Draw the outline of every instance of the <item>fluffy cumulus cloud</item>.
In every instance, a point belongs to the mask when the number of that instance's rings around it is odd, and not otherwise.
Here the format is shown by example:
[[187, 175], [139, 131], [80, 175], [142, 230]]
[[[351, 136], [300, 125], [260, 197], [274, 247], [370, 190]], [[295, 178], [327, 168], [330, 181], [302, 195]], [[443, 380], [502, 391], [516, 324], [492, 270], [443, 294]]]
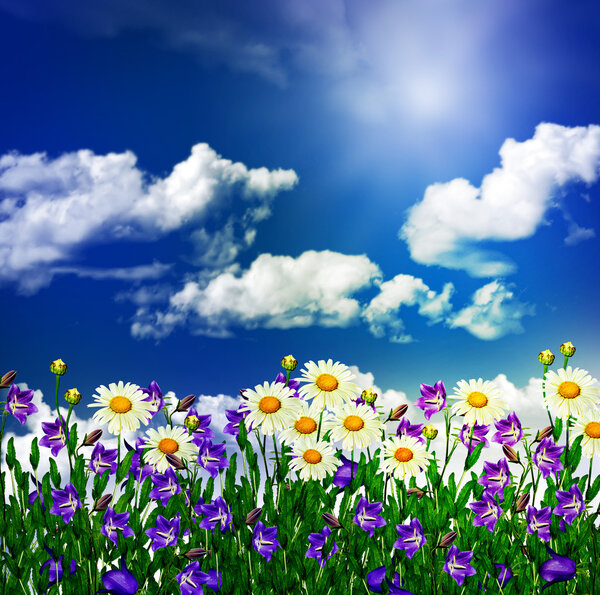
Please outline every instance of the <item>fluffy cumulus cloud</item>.
[[[32, 293], [50, 283], [54, 274], [68, 272], [85, 276], [129, 279], [154, 278], [168, 269], [168, 265], [159, 263], [104, 273], [68, 265], [83, 245], [127, 240], [150, 241], [190, 224], [194, 224], [204, 258], [202, 264], [220, 266], [236, 257], [239, 250], [251, 244], [256, 232], [256, 223], [269, 216], [271, 203], [277, 192], [291, 188], [298, 182], [294, 170], [249, 169], [243, 164], [224, 159], [206, 144], [196, 144], [187, 159], [175, 165], [171, 173], [163, 178], [152, 178], [136, 166], [136, 156], [130, 151], [97, 155], [89, 150], [82, 150], [52, 158], [43, 152], [25, 156], [14, 152], [0, 157], [0, 281], [15, 281], [22, 293]], [[207, 222], [211, 223], [214, 233], [203, 230]], [[210, 254], [219, 256], [211, 262]]]
[[[593, 183], [597, 181], [600, 165], [600, 126], [576, 127], [571, 128], [549, 123], [538, 124], [533, 138], [521, 142], [508, 138], [500, 148], [501, 166], [485, 176], [479, 189], [463, 178], [431, 185], [426, 189], [423, 200], [410, 208], [407, 220], [400, 232], [400, 237], [407, 242], [412, 259], [420, 263], [464, 270], [474, 277], [504, 276], [515, 271], [515, 265], [504, 256], [481, 247], [480, 243], [487, 241], [514, 241], [532, 236], [544, 221], [545, 214], [552, 205], [556, 189], [573, 182]], [[577, 227], [569, 230], [568, 245], [592, 236], [594, 231]]]

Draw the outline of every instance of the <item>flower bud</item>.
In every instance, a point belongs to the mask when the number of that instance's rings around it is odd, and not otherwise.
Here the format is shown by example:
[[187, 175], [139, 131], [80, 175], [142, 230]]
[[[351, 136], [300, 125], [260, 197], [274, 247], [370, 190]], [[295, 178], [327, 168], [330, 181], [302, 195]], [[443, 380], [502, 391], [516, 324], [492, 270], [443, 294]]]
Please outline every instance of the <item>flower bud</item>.
[[510, 463], [517, 463], [517, 465], [520, 461], [518, 454], [510, 445], [503, 445], [502, 447], [503, 453]]
[[535, 440], [535, 442], [541, 442], [544, 438], [549, 437], [553, 435], [553, 431], [552, 426], [547, 426], [540, 432], [539, 430], [537, 436]]
[[0, 381], [0, 388], [8, 388], [14, 381], [18, 373], [14, 370], [12, 370], [3, 375]]
[[288, 356], [283, 357], [281, 361], [281, 366], [287, 371], [292, 371], [296, 369], [298, 361], [291, 355], [286, 355]]
[[93, 511], [99, 511], [106, 510], [112, 499], [112, 495], [110, 494], [106, 494], [102, 496], [99, 499], [96, 503], [94, 507]]
[[102, 435], [102, 430], [98, 429], [92, 431], [89, 435], [86, 435], [83, 444], [83, 446], [91, 446], [95, 444], [100, 438]]
[[188, 410], [194, 403], [196, 396], [192, 394], [187, 396], [179, 402], [179, 403], [175, 411], [178, 412], [184, 412]]
[[576, 349], [571, 342], [568, 342], [561, 344], [560, 349], [561, 354], [562, 354], [567, 357], [571, 357], [575, 354]]
[[182, 470], [186, 468], [181, 459], [175, 455], [171, 454], [166, 454], [166, 459], [172, 467], [173, 467], [178, 470]]
[[539, 353], [538, 359], [542, 364], [547, 365], [551, 365], [554, 361], [555, 357], [548, 349]]
[[78, 392], [77, 388], [73, 388], [68, 390], [65, 392], [65, 399], [69, 404], [76, 405], [81, 401], [82, 395]]
[[203, 548], [193, 548], [184, 554], [187, 559], [192, 560], [196, 560], [201, 559], [209, 555], [210, 555], [211, 551]]
[[342, 526], [339, 521], [333, 514], [327, 513], [323, 513], [322, 516], [323, 520], [327, 523], [327, 525], [333, 529], [338, 529], [342, 528]]
[[524, 556], [528, 558], [529, 558], [529, 551], [527, 546], [525, 545], [521, 545], [521, 550]]
[[453, 531], [451, 531], [442, 537], [441, 541], [437, 547], [445, 548], [450, 546], [453, 542], [457, 536], [457, 532]]
[[434, 439], [438, 436], [438, 431], [433, 424], [429, 424], [424, 427], [422, 431], [423, 436], [424, 436], [428, 439]]
[[425, 492], [417, 488], [409, 488], [407, 491], [407, 495], [409, 496], [413, 494], [415, 494], [417, 495], [418, 499], [421, 499], [425, 493]]
[[365, 402], [365, 403], [369, 404], [373, 404], [376, 400], [378, 396], [378, 395], [372, 388], [368, 388], [364, 390], [363, 389], [361, 397]]
[[253, 525], [259, 520], [262, 513], [262, 508], [256, 508], [251, 511], [248, 514], [245, 521], [247, 525]]
[[243, 399], [248, 400], [246, 396], [245, 395], [246, 390], [249, 390], [247, 389], [240, 389], [240, 394]]
[[408, 409], [408, 405], [407, 404], [403, 404], [394, 409], [390, 417], [390, 420], [398, 420], [402, 418], [405, 414]]
[[184, 419], [184, 423], [185, 427], [192, 431], [195, 431], [200, 426], [200, 422], [199, 418], [195, 415], [189, 415]]
[[53, 361], [50, 366], [50, 371], [54, 374], [58, 376], [60, 376], [64, 375], [67, 369], [67, 365], [61, 360], [63, 359], [60, 359]]
[[518, 499], [516, 505], [516, 512], [520, 512], [525, 510], [526, 509], [528, 505], [530, 500], [530, 496], [529, 492], [522, 494]]

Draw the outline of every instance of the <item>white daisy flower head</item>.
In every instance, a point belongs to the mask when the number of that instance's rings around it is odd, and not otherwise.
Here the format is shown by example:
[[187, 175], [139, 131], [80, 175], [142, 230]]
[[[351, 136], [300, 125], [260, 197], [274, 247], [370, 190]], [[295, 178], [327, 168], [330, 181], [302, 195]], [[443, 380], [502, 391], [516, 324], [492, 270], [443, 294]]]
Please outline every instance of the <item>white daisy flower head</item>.
[[579, 368], [573, 369], [569, 365], [566, 369], [558, 368], [557, 372], [551, 371], [546, 372], [545, 383], [546, 405], [557, 416], [565, 420], [571, 415], [575, 417], [581, 417], [587, 414], [591, 408], [600, 403], [599, 395], [600, 390], [594, 386], [598, 380], [591, 377], [587, 371]]
[[199, 450], [197, 446], [191, 441], [191, 437], [185, 427], [176, 426], [174, 427], [160, 427], [157, 429], [151, 428], [147, 430], [145, 448], [151, 448], [145, 451], [144, 459], [146, 463], [154, 466], [156, 471], [163, 474], [171, 465], [166, 458], [166, 454], [172, 454], [184, 461], [192, 461], [198, 456]]
[[326, 432], [331, 429], [331, 440], [334, 441], [342, 440], [342, 448], [345, 450], [353, 450], [356, 448], [367, 448], [372, 442], [379, 443], [384, 425], [380, 420], [376, 412], [374, 412], [371, 406], [363, 404], [357, 405], [354, 403], [349, 403], [336, 409], [334, 418], [323, 423], [322, 430]]
[[316, 437], [305, 436], [297, 440], [294, 444], [291, 452], [295, 456], [290, 463], [290, 469], [299, 472], [300, 479], [304, 481], [311, 479], [321, 480], [330, 475], [334, 474], [341, 461], [335, 457], [335, 449], [329, 444], [322, 441], [317, 442]]
[[132, 432], [138, 429], [141, 421], [147, 426], [152, 416], [152, 403], [144, 401], [146, 395], [140, 391], [138, 385], [119, 381], [118, 383], [111, 383], [108, 388], [102, 384], [96, 390], [98, 394], [94, 396], [97, 402], [87, 405], [91, 407], [101, 407], [93, 416], [93, 420], [100, 425], [109, 422], [108, 431], [115, 435], [120, 435], [123, 430]]
[[501, 399], [501, 393], [494, 383], [490, 381], [484, 381], [480, 378], [477, 380], [472, 379], [467, 382], [464, 380], [460, 380], [457, 387], [454, 388], [455, 394], [459, 401], [452, 406], [452, 413], [459, 415], [464, 415], [465, 423], [472, 425], [476, 423], [480, 425], [488, 425], [495, 421], [503, 418], [508, 407], [506, 403]]
[[334, 363], [330, 358], [327, 362], [320, 360], [316, 365], [312, 360], [305, 364], [306, 368], [302, 370], [302, 377], [298, 379], [305, 384], [298, 389], [300, 395], [308, 400], [313, 399], [316, 407], [321, 411], [326, 408], [333, 411], [337, 407], [355, 400], [360, 390], [358, 386], [350, 380], [355, 377], [347, 366], [338, 362]]
[[254, 422], [255, 427], [260, 425], [263, 435], [273, 435], [276, 431], [285, 429], [294, 424], [301, 409], [301, 399], [294, 397], [295, 391], [281, 383], [274, 382], [270, 383], [264, 381], [264, 384], [255, 386], [254, 390], [248, 389], [243, 392], [247, 400], [245, 406], [250, 411], [245, 420], [247, 430], [250, 431], [250, 425]]
[[404, 435], [391, 437], [384, 442], [381, 457], [381, 467], [384, 472], [392, 474], [397, 479], [404, 479], [406, 476], [411, 477], [415, 477], [429, 466], [429, 460], [433, 458], [433, 455], [427, 451], [425, 447], [414, 437]]
[[[305, 436], [312, 436], [316, 438], [318, 432], [318, 428], [320, 417], [322, 410], [315, 406], [315, 403], [310, 404], [303, 399], [299, 399], [301, 403], [301, 408], [299, 412], [298, 417], [292, 425], [286, 429], [279, 433], [279, 438], [280, 442], [290, 444]], [[323, 417], [323, 421], [327, 420], [329, 416], [327, 415]], [[322, 427], [321, 436], [323, 436], [324, 432]]]
[[580, 435], [584, 436], [583, 437], [581, 445], [583, 455], [590, 459], [595, 455], [600, 457], [600, 410], [596, 408], [590, 410], [584, 415], [579, 418], [574, 425], [573, 430], [573, 439]]

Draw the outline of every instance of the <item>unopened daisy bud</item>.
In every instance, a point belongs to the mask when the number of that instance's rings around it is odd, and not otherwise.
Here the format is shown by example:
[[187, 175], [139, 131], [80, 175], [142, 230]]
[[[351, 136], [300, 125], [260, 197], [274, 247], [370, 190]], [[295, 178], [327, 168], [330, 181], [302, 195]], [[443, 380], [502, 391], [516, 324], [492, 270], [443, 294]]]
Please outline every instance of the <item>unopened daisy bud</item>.
[[548, 349], [539, 353], [538, 359], [542, 364], [547, 365], [551, 365], [554, 361], [555, 357]]
[[529, 492], [522, 494], [518, 499], [516, 505], [516, 512], [520, 512], [525, 510], [526, 509], [528, 505], [530, 500], [530, 496]]
[[8, 388], [14, 381], [18, 373], [14, 370], [12, 370], [3, 375], [0, 381], [0, 388]]
[[259, 520], [262, 513], [262, 508], [256, 508], [251, 511], [248, 514], [245, 521], [247, 525], [251, 525], [256, 523]]
[[181, 459], [175, 455], [171, 454], [166, 454], [166, 459], [172, 467], [178, 470], [182, 470], [186, 468]]
[[100, 438], [102, 435], [102, 430], [98, 429], [92, 431], [89, 435], [86, 435], [84, 439], [83, 446], [91, 446], [95, 444]]
[[184, 420], [184, 424], [189, 430], [194, 431], [200, 426], [200, 422], [199, 418], [195, 415], [188, 415]]
[[282, 358], [281, 363], [282, 368], [288, 371], [292, 371], [296, 369], [298, 361], [290, 354]]
[[210, 550], [207, 550], [203, 548], [193, 548], [186, 552], [183, 556], [192, 561], [195, 560], [201, 559], [205, 557], [210, 554]]
[[106, 510], [112, 499], [112, 495], [110, 494], [106, 494], [102, 496], [99, 499], [96, 503], [94, 507], [93, 511], [99, 511]]
[[517, 463], [517, 465], [520, 461], [518, 454], [510, 445], [503, 445], [502, 447], [503, 453], [510, 463]]
[[425, 493], [425, 492], [417, 488], [409, 488], [407, 491], [407, 495], [409, 496], [413, 494], [416, 494], [419, 499], [421, 499]]
[[327, 513], [323, 513], [322, 516], [323, 520], [327, 523], [327, 525], [333, 529], [338, 529], [342, 528], [342, 526], [339, 521], [333, 514]]
[[422, 431], [423, 436], [427, 437], [426, 438], [431, 440], [436, 438], [438, 434], [438, 431], [433, 424], [429, 424], [424, 427]]
[[378, 395], [372, 388], [368, 388], [364, 390], [363, 389], [361, 397], [365, 402], [365, 403], [369, 404], [373, 404], [376, 400], [378, 396]]
[[60, 376], [64, 375], [67, 369], [67, 365], [61, 360], [63, 359], [60, 359], [53, 361], [50, 366], [50, 371], [54, 374], [58, 376]]
[[408, 409], [408, 405], [407, 404], [403, 404], [394, 409], [390, 417], [390, 420], [400, 420], [405, 414]]
[[80, 402], [82, 397], [81, 393], [78, 392], [77, 388], [73, 388], [68, 390], [65, 392], [65, 399], [69, 404], [76, 405]]
[[175, 411], [178, 412], [184, 412], [188, 410], [194, 403], [196, 396], [192, 394], [187, 396], [179, 402], [179, 403]]
[[448, 547], [452, 544], [455, 539], [457, 535], [457, 531], [452, 531], [443, 536], [438, 546], [439, 547], [444, 548]]
[[571, 357], [575, 354], [576, 349], [571, 342], [568, 342], [561, 344], [560, 349], [561, 354], [562, 354], [567, 357]]
[[552, 426], [547, 426], [540, 432], [538, 432], [538, 434], [535, 440], [535, 442], [541, 442], [544, 438], [552, 436], [553, 432], [553, 430]]

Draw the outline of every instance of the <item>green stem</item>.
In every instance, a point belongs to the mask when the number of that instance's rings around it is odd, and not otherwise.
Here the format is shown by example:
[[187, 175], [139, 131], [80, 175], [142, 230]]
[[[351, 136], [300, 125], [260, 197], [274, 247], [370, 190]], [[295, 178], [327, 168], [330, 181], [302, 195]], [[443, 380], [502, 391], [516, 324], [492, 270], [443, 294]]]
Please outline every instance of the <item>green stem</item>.
[[[272, 435], [272, 436], [275, 453], [276, 457], [277, 471], [279, 470], [279, 465], [280, 465], [279, 461], [278, 450], [276, 445], [275, 434]], [[277, 472], [274, 473], [275, 477]]]
[[319, 441], [321, 428], [323, 414], [324, 412], [324, 408], [321, 412], [319, 421], [317, 437], [317, 442]]
[[56, 374], [55, 396], [57, 415], [59, 419], [59, 423], [62, 425], [66, 443], [71, 475], [72, 477], [73, 471], [73, 467], [71, 459], [71, 453], [69, 447], [68, 435], [67, 428], [67, 424], [62, 416], [60, 412], [59, 405], [59, 398], [58, 396], [60, 380], [60, 375]]
[[593, 454], [590, 458], [589, 472], [588, 475], [588, 482], [587, 491], [591, 490], [590, 489], [591, 483], [592, 470], [593, 456]]
[[544, 368], [542, 382], [542, 388], [544, 404], [545, 404], [551, 427], [552, 427], [552, 432], [554, 432], [554, 426], [553, 421], [546, 402], [545, 383], [545, 378], [548, 368], [548, 364], [543, 364]]

